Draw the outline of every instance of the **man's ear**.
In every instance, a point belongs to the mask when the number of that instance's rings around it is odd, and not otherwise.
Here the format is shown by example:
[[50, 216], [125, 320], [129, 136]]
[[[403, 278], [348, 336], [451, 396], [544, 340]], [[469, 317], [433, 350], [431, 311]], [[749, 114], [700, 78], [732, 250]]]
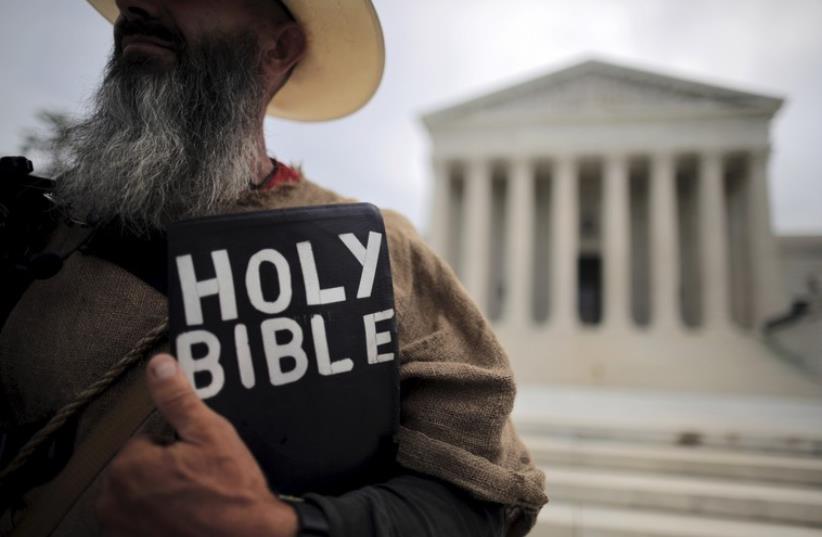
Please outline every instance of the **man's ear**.
[[307, 45], [306, 36], [301, 26], [294, 21], [280, 23], [264, 40], [263, 57], [263, 66], [267, 75], [278, 89], [284, 83], [294, 66], [305, 56]]

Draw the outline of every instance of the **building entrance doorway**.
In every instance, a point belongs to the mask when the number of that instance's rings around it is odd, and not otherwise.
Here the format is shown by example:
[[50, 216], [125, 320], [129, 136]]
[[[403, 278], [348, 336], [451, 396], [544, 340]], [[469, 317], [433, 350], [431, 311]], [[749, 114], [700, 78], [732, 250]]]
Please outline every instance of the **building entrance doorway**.
[[578, 312], [581, 323], [588, 325], [595, 325], [600, 323], [602, 315], [602, 260], [600, 255], [579, 255], [578, 262]]

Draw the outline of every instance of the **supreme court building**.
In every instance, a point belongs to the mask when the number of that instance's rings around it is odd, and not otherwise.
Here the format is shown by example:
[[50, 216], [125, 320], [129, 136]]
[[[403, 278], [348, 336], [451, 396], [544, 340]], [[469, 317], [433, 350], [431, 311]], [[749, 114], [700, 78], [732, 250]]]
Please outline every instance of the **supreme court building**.
[[429, 238], [434, 249], [447, 260], [492, 323], [510, 355], [518, 383], [526, 385], [555, 384], [720, 393], [819, 396], [819, 387], [773, 356], [759, 336], [762, 324], [788, 307], [771, 226], [768, 187], [771, 121], [783, 103], [780, 99], [596, 61], [590, 61], [424, 116], [430, 134], [434, 179]]

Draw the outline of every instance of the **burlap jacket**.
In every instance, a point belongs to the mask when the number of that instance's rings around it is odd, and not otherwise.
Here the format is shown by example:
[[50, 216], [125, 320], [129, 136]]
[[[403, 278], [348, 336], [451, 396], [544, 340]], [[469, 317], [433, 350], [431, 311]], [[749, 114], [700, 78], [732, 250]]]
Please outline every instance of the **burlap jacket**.
[[[398, 462], [407, 468], [446, 480], [482, 499], [507, 505], [509, 535], [524, 535], [535, 522], [537, 512], [546, 501], [543, 474], [532, 464], [527, 451], [515, 434], [509, 418], [516, 390], [507, 358], [481, 313], [467, 296], [451, 269], [435, 256], [405, 219], [389, 210], [384, 213], [393, 276], [400, 345], [401, 411]], [[73, 254], [55, 278], [35, 283], [22, 298], [0, 337], [0, 383], [2, 402], [12, 426], [47, 418], [100, 375], [148, 331], [162, 322], [168, 312], [165, 297], [121, 268], [93, 256]], [[238, 211], [325, 204], [349, 201], [306, 180], [262, 192], [249, 193], [237, 206]], [[65, 519], [57, 535], [92, 535], [100, 534], [90, 510], [96, 487], [92, 486]], [[102, 414], [116, 404], [120, 386], [113, 386], [83, 413], [78, 430], [78, 444]], [[125, 385], [143, 372], [135, 369], [119, 385]], [[54, 241], [71, 241], [58, 233]]]

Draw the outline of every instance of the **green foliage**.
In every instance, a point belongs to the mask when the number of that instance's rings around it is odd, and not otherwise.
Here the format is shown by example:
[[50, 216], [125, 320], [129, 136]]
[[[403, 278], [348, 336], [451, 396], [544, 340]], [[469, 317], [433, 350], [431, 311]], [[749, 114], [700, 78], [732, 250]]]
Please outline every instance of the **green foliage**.
[[57, 176], [65, 168], [68, 156], [66, 142], [72, 121], [67, 113], [57, 111], [41, 110], [36, 117], [40, 128], [27, 130], [23, 136], [23, 140], [20, 146], [20, 152], [29, 158], [35, 163], [38, 174], [49, 176]]

